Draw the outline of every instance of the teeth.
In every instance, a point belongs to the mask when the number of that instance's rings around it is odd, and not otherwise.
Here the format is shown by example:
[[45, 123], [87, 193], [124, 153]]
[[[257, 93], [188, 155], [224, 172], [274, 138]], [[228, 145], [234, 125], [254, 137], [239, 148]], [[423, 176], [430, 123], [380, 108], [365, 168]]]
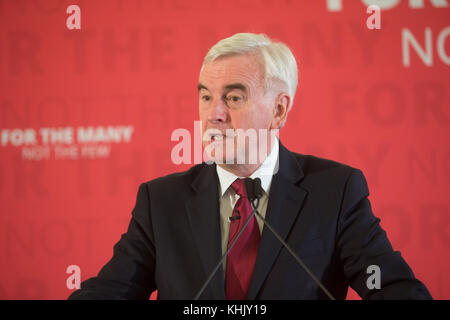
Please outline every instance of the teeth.
[[213, 138], [214, 141], [218, 141], [223, 140], [223, 136], [221, 135], [214, 135]]

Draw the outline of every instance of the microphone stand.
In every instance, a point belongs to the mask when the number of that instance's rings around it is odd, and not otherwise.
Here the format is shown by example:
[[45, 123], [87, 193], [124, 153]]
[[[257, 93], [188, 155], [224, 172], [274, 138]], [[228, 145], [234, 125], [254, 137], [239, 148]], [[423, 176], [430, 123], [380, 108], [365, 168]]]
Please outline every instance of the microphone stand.
[[245, 182], [246, 185], [247, 195], [252, 207], [252, 213], [247, 220], [224, 254], [207, 279], [193, 300], [198, 300], [201, 295], [217, 271], [220, 267], [230, 251], [249, 223], [250, 221], [256, 214], [288, 251], [293, 256], [296, 261], [319, 286], [331, 300], [336, 300], [334, 297], [325, 287], [320, 281], [303, 262], [292, 249], [273, 228], [261, 215], [258, 211], [257, 208], [259, 204], [259, 200], [262, 196], [263, 192], [261, 185], [260, 179], [258, 178], [253, 179], [247, 178]]
[[258, 205], [258, 201], [255, 206], [254, 201], [250, 201], [253, 209], [256, 214], [263, 222], [275, 236], [295, 259], [299, 265], [303, 266], [302, 267], [309, 275], [320, 287], [330, 299], [331, 300], [336, 300], [333, 296], [325, 287], [320, 281], [310, 270], [297, 255], [292, 249], [282, 238], [273, 228], [261, 215], [257, 210]]
[[[223, 263], [228, 254], [234, 246], [238, 239], [241, 235], [251, 220], [254, 216], [256, 212], [257, 211], [253, 208], [253, 212], [245, 222], [245, 223], [224, 254], [213, 270], [208, 277], [204, 284], [196, 295], [194, 299], [194, 300], [198, 300], [201, 295], [217, 271]], [[253, 202], [254, 201], [256, 201], [256, 207], [257, 207], [259, 203], [259, 199], [255, 199], [251, 201], [250, 201], [253, 207]]]

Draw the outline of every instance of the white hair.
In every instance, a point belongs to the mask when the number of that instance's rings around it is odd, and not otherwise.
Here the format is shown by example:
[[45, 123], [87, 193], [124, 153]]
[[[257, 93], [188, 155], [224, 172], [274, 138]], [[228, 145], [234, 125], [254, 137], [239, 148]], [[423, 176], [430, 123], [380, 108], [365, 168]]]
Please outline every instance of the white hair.
[[298, 82], [298, 72], [296, 60], [290, 49], [284, 43], [272, 41], [269, 37], [264, 34], [242, 33], [238, 33], [230, 37], [221, 40], [210, 48], [203, 61], [202, 71], [206, 63], [214, 61], [219, 58], [233, 55], [251, 53], [256, 53], [261, 55], [264, 67], [264, 78], [266, 90], [270, 87], [274, 81], [280, 81], [287, 86], [287, 90], [290, 97], [290, 102], [287, 111], [291, 109], [295, 94]]

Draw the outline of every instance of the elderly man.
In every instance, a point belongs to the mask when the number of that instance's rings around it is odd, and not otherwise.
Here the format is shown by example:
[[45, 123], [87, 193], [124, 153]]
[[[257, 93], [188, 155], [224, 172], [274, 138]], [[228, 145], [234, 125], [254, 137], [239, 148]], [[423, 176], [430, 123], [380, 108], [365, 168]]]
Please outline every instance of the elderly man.
[[[274, 42], [264, 35], [241, 33], [220, 41], [210, 49], [204, 60], [199, 79], [199, 113], [203, 131], [203, 145], [213, 160], [213, 164], [201, 163], [184, 172], [156, 179], [140, 186], [128, 230], [114, 247], [114, 255], [95, 278], [87, 279], [70, 298], [87, 299], [147, 299], [153, 290], [158, 290], [159, 299], [192, 299], [199, 293], [199, 299], [325, 299], [330, 298], [345, 299], [349, 284], [363, 299], [427, 299], [432, 298], [424, 285], [414, 277], [413, 273], [399, 253], [393, 250], [385, 233], [371, 210], [368, 187], [361, 171], [336, 162], [291, 152], [285, 148], [277, 138], [269, 139], [286, 121], [297, 88], [297, 65], [293, 55], [286, 45]], [[245, 177], [260, 178], [263, 191], [257, 209], [260, 214], [297, 255], [308, 269], [310, 274], [277, 238], [259, 216], [252, 215], [252, 209], [244, 182]], [[379, 271], [375, 285], [370, 285], [368, 267]], [[251, 130], [256, 132], [256, 144], [244, 135]]]

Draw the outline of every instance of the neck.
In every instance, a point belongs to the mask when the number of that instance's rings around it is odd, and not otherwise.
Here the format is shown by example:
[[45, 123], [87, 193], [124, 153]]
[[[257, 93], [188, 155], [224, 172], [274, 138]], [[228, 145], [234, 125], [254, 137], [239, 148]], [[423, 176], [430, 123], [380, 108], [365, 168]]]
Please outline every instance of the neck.
[[221, 168], [229, 172], [230, 172], [239, 177], [249, 177], [260, 167], [261, 163], [259, 164], [248, 165], [246, 164], [218, 164]]

